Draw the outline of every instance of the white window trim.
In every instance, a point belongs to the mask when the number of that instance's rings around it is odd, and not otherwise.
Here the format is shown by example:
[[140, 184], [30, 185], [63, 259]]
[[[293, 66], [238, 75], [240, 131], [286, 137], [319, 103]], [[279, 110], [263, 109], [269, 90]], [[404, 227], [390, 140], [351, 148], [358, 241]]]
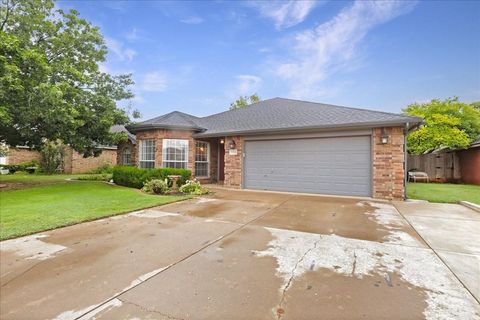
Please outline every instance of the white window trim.
[[[210, 143], [206, 141], [202, 141], [199, 140], [195, 141], [195, 153], [196, 151], [196, 143], [198, 142], [205, 143], [207, 146], [207, 161], [197, 161], [196, 159], [196, 153], [195, 156], [195, 177], [202, 178], [210, 178], [210, 155], [211, 150], [210, 147]], [[207, 163], [207, 175], [205, 176], [198, 176], [196, 173], [196, 164], [197, 162], [200, 163]]]
[[[139, 168], [143, 168], [141, 166], [142, 162], [148, 162], [153, 163], [153, 169], [155, 166], [155, 152], [156, 154], [155, 140], [153, 139], [145, 139], [139, 141], [139, 156], [138, 161], [139, 159], [139, 165], [138, 163]], [[142, 159], [144, 155], [144, 151], [143, 153], [144, 147], [144, 143], [147, 141], [153, 141], [153, 161], [152, 159], [146, 160]]]
[[[189, 151], [189, 140], [185, 139], [163, 139], [162, 144], [162, 167], [164, 168], [168, 168], [164, 165], [167, 163], [176, 163], [178, 162], [185, 163], [185, 168], [183, 169], [188, 169]], [[168, 160], [166, 159], [167, 155], [167, 146], [169, 141], [181, 141], [186, 143], [185, 161], [177, 160]]]

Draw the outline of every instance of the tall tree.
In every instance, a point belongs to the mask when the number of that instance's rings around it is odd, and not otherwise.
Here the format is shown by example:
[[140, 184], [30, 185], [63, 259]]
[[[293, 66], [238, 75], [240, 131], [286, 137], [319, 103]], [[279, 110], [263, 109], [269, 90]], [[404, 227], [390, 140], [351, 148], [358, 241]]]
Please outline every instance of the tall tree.
[[115, 124], [123, 124], [129, 121], [127, 112], [116, 105], [118, 101], [134, 97], [129, 88], [133, 83], [130, 75], [112, 76], [99, 70], [99, 63], [105, 60], [107, 51], [103, 37], [98, 29], [80, 17], [78, 12], [74, 10], [66, 12], [60, 9], [56, 9], [52, 0], [1, 0], [0, 15], [0, 140], [10, 145], [25, 145], [39, 149], [48, 140], [55, 141], [59, 138], [85, 156], [98, 154], [98, 145], [112, 144], [125, 137], [121, 134], [110, 133], [110, 127]]
[[234, 102], [230, 104], [230, 110], [232, 110], [245, 107], [250, 104], [258, 102], [261, 100], [257, 93], [255, 93], [250, 96], [241, 96]]
[[470, 104], [470, 105], [474, 107], [478, 110], [480, 110], [480, 101], [475, 101]]
[[408, 138], [408, 147], [410, 152], [416, 154], [420, 154], [444, 147], [453, 149], [458, 148], [466, 148], [477, 138], [480, 133], [480, 110], [471, 105], [460, 102], [457, 97], [442, 101], [434, 99], [431, 102], [419, 104], [418, 103], [412, 104], [402, 111], [406, 114], [423, 118], [424, 122], [415, 130], [409, 133]]

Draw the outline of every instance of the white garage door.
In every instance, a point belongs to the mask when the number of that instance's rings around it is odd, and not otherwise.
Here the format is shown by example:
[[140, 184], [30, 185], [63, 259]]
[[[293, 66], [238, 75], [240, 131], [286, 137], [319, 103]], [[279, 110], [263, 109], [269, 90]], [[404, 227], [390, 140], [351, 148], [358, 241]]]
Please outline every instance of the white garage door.
[[323, 138], [250, 141], [245, 141], [244, 178], [244, 188], [252, 189], [314, 193], [338, 195], [371, 196], [371, 136]]

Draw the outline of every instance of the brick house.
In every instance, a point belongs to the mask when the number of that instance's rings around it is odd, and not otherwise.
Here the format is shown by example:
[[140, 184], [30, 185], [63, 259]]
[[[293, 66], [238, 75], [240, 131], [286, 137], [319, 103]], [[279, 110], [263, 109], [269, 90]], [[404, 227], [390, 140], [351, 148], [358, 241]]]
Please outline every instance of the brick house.
[[244, 108], [220, 113], [205, 117], [197, 117], [176, 111], [127, 127], [136, 137], [118, 148], [119, 164], [126, 163], [145, 168], [169, 167], [190, 169], [196, 178], [204, 182], [221, 183], [228, 187], [238, 188], [372, 197], [383, 199], [404, 199], [405, 189], [405, 135], [408, 130], [419, 123], [421, 119], [396, 114], [280, 98], [275, 98], [256, 103]]
[[[89, 157], [85, 158], [70, 147], [66, 147], [64, 161], [64, 173], [73, 174], [82, 173], [86, 173], [105, 164], [112, 165], [117, 165], [117, 147], [113, 146], [114, 147], [101, 147], [102, 153], [97, 157]], [[40, 152], [26, 147], [18, 146], [20, 147], [10, 148], [8, 154], [0, 163], [1, 164], [7, 164], [12, 165], [34, 161], [40, 162], [41, 157]]]

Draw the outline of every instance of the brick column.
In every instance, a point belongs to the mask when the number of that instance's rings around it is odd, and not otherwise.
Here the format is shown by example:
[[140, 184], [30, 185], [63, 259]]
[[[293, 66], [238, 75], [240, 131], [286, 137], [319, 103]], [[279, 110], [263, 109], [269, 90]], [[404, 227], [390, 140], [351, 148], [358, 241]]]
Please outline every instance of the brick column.
[[373, 148], [372, 152], [373, 164], [373, 197], [376, 198], [390, 200], [404, 200], [405, 180], [404, 181], [405, 174], [404, 163], [405, 159], [404, 148], [404, 127], [385, 127], [385, 133], [389, 136], [389, 140], [387, 144], [381, 144], [382, 128], [375, 128], [373, 131]]
[[[233, 137], [225, 137], [225, 175], [224, 186], [232, 188], [242, 188], [242, 177], [243, 155], [243, 139], [238, 136]], [[236, 144], [237, 155], [230, 155], [229, 143], [233, 139]]]

